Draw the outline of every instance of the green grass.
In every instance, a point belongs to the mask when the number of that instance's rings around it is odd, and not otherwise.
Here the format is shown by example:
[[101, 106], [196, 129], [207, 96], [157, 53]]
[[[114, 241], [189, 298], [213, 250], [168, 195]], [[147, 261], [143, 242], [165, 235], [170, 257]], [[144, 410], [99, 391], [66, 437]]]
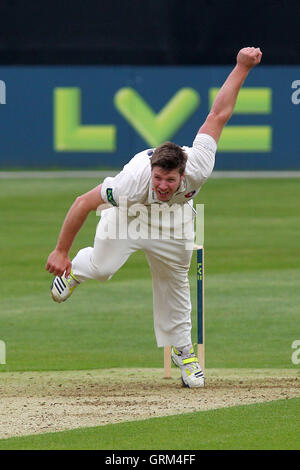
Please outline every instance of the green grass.
[[106, 450], [199, 450], [299, 450], [299, 424], [298, 419], [300, 403], [300, 398], [287, 400], [280, 400], [267, 403], [205, 411], [161, 418], [153, 418], [142, 421], [107, 425], [101, 427], [77, 429], [76, 430], [13, 438], [0, 440], [0, 450], [95, 450], [99, 449]]
[[[152, 307], [152, 290], [150, 273], [144, 254], [140, 252], [134, 254], [110, 282], [101, 284], [96, 281], [86, 282], [65, 304], [57, 305], [50, 299], [49, 288], [52, 277], [45, 270], [46, 258], [55, 245], [59, 230], [68, 209], [75, 197], [99, 183], [92, 179], [53, 180], [2, 180], [0, 197], [1, 225], [0, 241], [1, 271], [0, 295], [1, 301], [0, 324], [0, 338], [7, 343], [7, 365], [0, 365], [0, 371], [103, 368], [110, 367], [162, 367], [162, 351], [156, 347], [153, 328]], [[293, 368], [291, 343], [299, 337], [298, 324], [298, 306], [300, 302], [300, 260], [299, 241], [300, 221], [298, 210], [300, 187], [298, 180], [226, 180], [210, 180], [202, 189], [196, 202], [205, 203], [206, 325], [206, 364], [208, 368], [266, 368]], [[72, 256], [82, 247], [92, 245], [98, 217], [92, 213], [74, 243]], [[190, 279], [194, 304], [193, 317], [193, 339], [196, 343], [196, 304], [195, 258], [193, 258]]]
[[[0, 236], [0, 339], [5, 341], [7, 349], [7, 365], [0, 365], [0, 372], [34, 370], [82, 370], [117, 367], [128, 368], [163, 367], [163, 353], [156, 346], [153, 328], [151, 276], [144, 254], [140, 252], [134, 254], [110, 282], [101, 284], [96, 281], [86, 282], [65, 304], [57, 305], [49, 297], [51, 277], [44, 269], [49, 252], [54, 248], [59, 230], [68, 209], [75, 197], [99, 183], [97, 179], [33, 180], [2, 180], [0, 198], [1, 227]], [[300, 185], [297, 179], [209, 180], [202, 189], [196, 202], [205, 204], [206, 368], [265, 368], [296, 369], [291, 360], [293, 340], [299, 339], [300, 267], [299, 235], [300, 229], [299, 209]], [[299, 449], [299, 430], [298, 421], [300, 398], [261, 404], [242, 406], [62, 432], [0, 440], [0, 449], [215, 449]], [[72, 256], [82, 247], [92, 245], [98, 218], [92, 213], [72, 247]], [[190, 277], [193, 301], [193, 338], [196, 343], [196, 264], [193, 256]]]

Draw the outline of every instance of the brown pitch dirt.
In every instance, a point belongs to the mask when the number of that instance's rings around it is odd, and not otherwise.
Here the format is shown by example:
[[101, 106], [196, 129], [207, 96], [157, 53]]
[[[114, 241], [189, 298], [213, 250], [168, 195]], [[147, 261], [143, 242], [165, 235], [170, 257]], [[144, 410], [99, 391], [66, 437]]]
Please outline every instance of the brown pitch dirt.
[[181, 386], [180, 371], [172, 368], [172, 378], [164, 379], [162, 369], [120, 369], [81, 371], [37, 372], [4, 372], [0, 374], [0, 438], [66, 430], [82, 427], [96, 426], [127, 421], [143, 420], [149, 418], [262, 402], [300, 397], [300, 370], [294, 369], [289, 370], [261, 369], [256, 370], [246, 369], [235, 370], [213, 369], [206, 371], [206, 387], [198, 389], [188, 389]]

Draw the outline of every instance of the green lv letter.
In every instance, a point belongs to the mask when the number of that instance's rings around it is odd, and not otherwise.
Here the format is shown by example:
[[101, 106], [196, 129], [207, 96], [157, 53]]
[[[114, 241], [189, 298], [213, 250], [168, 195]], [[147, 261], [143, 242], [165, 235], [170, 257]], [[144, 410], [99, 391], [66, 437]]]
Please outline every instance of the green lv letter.
[[116, 128], [112, 125], [81, 125], [81, 94], [79, 88], [56, 88], [54, 91], [54, 147], [56, 151], [91, 152], [111, 152], [115, 151], [116, 145]]
[[163, 142], [171, 138], [180, 127], [191, 115], [195, 111], [199, 104], [200, 98], [197, 92], [191, 88], [183, 88], [176, 93], [160, 112], [156, 114], [137, 92], [131, 88], [122, 88], [116, 94], [114, 99], [115, 105], [119, 111], [152, 148], [159, 145]]

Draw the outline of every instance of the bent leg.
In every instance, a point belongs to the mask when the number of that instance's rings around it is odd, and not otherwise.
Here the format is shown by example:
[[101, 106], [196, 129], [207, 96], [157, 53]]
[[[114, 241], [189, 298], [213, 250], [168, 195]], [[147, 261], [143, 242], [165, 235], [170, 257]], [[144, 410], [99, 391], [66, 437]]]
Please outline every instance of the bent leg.
[[98, 225], [94, 241], [94, 247], [88, 247], [80, 250], [72, 261], [72, 271], [75, 277], [81, 282], [90, 279], [96, 279], [100, 281], [104, 281], [109, 280], [112, 276], [127, 260], [132, 253], [137, 249], [133, 241], [129, 239], [106, 238], [108, 225], [112, 233], [114, 233], [114, 224], [116, 223], [114, 217], [114, 211], [110, 210], [102, 217]]
[[79, 282], [82, 282], [89, 279], [95, 279], [102, 282], [110, 279], [113, 275], [126, 262], [130, 255], [135, 250], [128, 250], [128, 246], [122, 244], [117, 240], [99, 240], [95, 242], [94, 247], [88, 247], [80, 250], [72, 261], [72, 271], [74, 275]]

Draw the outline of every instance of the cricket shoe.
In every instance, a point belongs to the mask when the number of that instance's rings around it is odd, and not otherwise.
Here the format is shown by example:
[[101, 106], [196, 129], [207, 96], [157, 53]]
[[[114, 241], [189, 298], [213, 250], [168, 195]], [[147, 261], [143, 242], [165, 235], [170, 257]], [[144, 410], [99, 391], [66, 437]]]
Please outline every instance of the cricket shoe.
[[66, 277], [64, 273], [61, 277], [57, 276], [54, 279], [51, 286], [51, 295], [54, 301], [59, 303], [64, 302], [67, 298], [71, 296], [71, 295], [74, 290], [80, 283], [75, 277], [71, 270], [70, 276]]
[[199, 387], [204, 387], [205, 381], [204, 375], [200, 367], [198, 359], [194, 352], [193, 346], [188, 346], [179, 351], [174, 347], [172, 347], [171, 356], [172, 360], [175, 365], [181, 369], [181, 376], [183, 385], [190, 388]]

